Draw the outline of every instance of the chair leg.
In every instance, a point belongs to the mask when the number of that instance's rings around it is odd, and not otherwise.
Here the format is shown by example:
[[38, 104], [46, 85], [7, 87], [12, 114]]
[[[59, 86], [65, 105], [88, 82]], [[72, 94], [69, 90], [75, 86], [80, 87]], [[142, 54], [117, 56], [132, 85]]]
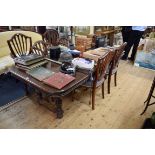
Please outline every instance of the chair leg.
[[116, 87], [117, 85], [117, 71], [114, 75], [114, 81]]
[[90, 93], [90, 96], [89, 105], [91, 105], [92, 95], [92, 88], [89, 89]]
[[95, 100], [96, 88], [93, 88], [92, 91], [92, 110], [95, 110]]
[[110, 87], [111, 79], [111, 75], [108, 75], [108, 94], [110, 94]]
[[43, 99], [43, 95], [40, 91], [35, 93], [37, 93], [37, 102], [41, 105]]
[[102, 98], [104, 98], [104, 82], [102, 85]]

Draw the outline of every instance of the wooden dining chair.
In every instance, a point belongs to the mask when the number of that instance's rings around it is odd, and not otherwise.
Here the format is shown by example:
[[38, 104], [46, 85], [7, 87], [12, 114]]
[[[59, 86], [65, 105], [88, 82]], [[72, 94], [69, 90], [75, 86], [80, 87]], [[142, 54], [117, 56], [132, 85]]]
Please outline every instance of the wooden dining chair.
[[47, 45], [44, 41], [40, 40], [36, 42], [32, 45], [31, 49], [32, 53], [33, 53], [44, 56], [46, 57], [48, 54], [48, 52]]
[[110, 90], [111, 76], [114, 75], [114, 82], [116, 87], [117, 85], [117, 73], [120, 60], [124, 53], [124, 49], [127, 43], [126, 42], [124, 43], [119, 47], [115, 49], [114, 54], [111, 65], [109, 68], [108, 73], [107, 71], [108, 79], [108, 94], [110, 94]]
[[57, 30], [51, 29], [49, 30], [48, 30], [42, 35], [43, 41], [47, 43], [51, 46], [51, 45], [56, 46], [60, 43], [58, 43], [59, 41], [59, 34]]
[[26, 55], [30, 53], [30, 49], [32, 45], [32, 41], [31, 37], [29, 37], [21, 33], [17, 33], [15, 34], [10, 38], [12, 39], [7, 40], [8, 45], [11, 52], [11, 55], [14, 59], [16, 57], [20, 57], [22, 55]]
[[[8, 45], [11, 52], [11, 54], [12, 58], [21, 57], [23, 55], [27, 55], [31, 53], [32, 40], [31, 37], [29, 37], [21, 33], [17, 33], [15, 34], [10, 38], [12, 39], [7, 40]], [[25, 89], [27, 95], [28, 93], [28, 86], [25, 82]], [[18, 80], [17, 81], [18, 83]]]
[[93, 79], [88, 81], [87, 83], [82, 86], [92, 89], [91, 90], [91, 100], [92, 108], [94, 111], [95, 107], [95, 101], [96, 89], [100, 86], [102, 86], [102, 98], [104, 98], [104, 82], [106, 79], [106, 71], [112, 61], [113, 56], [113, 52], [111, 51], [109, 51], [104, 54], [106, 55], [104, 55], [98, 59], [97, 66], [96, 64], [95, 70], [92, 76]]

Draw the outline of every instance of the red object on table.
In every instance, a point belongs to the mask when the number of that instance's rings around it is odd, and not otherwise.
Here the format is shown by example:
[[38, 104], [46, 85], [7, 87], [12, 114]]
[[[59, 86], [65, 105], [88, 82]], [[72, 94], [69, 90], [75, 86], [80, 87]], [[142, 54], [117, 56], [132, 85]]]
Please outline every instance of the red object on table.
[[74, 80], [75, 80], [75, 77], [74, 77], [70, 75], [59, 72], [58, 73], [54, 73], [53, 75], [48, 78], [42, 81], [46, 84], [49, 85], [58, 89], [60, 89], [64, 87], [68, 84]]

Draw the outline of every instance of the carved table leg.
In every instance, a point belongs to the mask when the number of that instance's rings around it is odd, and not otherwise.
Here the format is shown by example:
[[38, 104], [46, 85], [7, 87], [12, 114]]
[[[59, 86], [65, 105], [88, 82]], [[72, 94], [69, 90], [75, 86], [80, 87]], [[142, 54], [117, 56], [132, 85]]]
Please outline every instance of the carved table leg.
[[59, 118], [59, 119], [63, 117], [62, 103], [62, 100], [60, 98], [56, 98], [55, 100], [56, 110], [57, 118]]
[[40, 105], [42, 103], [43, 97], [42, 93], [39, 91], [40, 92], [36, 92], [37, 96], [37, 101]]

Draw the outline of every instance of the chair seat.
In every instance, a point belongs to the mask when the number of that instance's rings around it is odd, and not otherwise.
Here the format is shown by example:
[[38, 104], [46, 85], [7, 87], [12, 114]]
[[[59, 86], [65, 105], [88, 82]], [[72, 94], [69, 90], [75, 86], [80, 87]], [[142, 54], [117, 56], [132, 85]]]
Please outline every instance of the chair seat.
[[[89, 80], [84, 84], [82, 86], [90, 88], [93, 86], [93, 80]], [[97, 81], [96, 87], [99, 87], [106, 79], [107, 78], [102, 78], [102, 79]]]
[[[116, 73], [118, 68], [119, 67], [115, 67], [114, 69], [113, 67], [112, 74], [112, 75]], [[109, 70], [107, 70], [106, 73], [106, 75], [109, 75]]]
[[112, 70], [112, 74], [115, 74], [117, 71], [118, 67], [116, 67]]

